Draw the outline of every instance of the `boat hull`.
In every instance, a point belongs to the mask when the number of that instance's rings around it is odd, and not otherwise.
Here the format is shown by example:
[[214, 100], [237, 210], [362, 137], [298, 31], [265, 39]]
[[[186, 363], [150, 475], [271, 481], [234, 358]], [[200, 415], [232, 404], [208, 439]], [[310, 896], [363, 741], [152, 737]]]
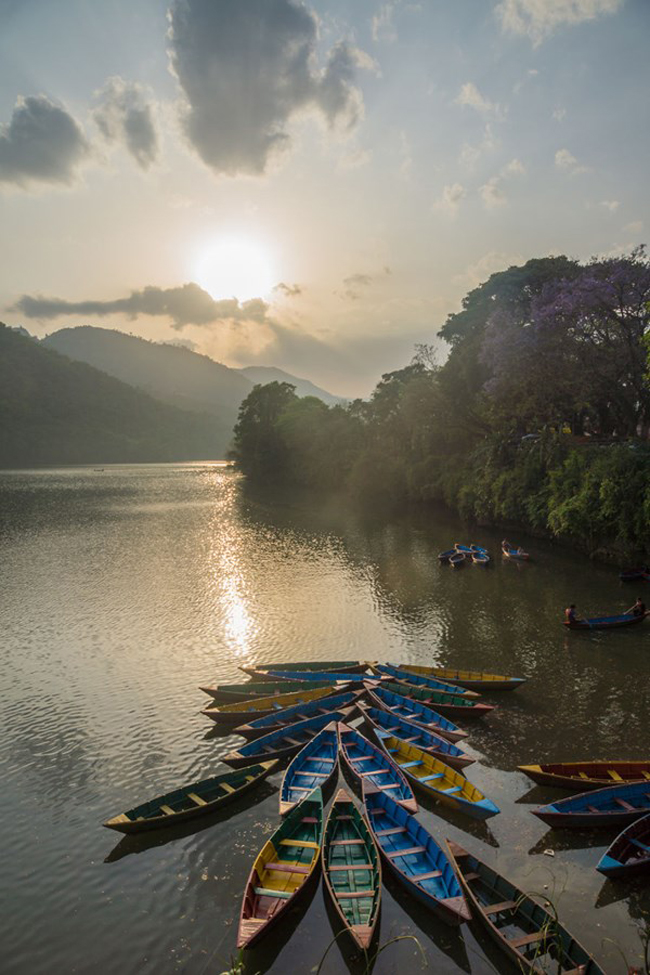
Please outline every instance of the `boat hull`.
[[285, 817], [304, 797], [319, 787], [324, 794], [331, 784], [338, 769], [338, 743], [336, 723], [331, 721], [296, 755], [285, 771], [280, 790], [279, 807], [280, 815]]
[[275, 759], [280, 760], [298, 753], [329, 721], [345, 720], [351, 718], [356, 708], [352, 707], [335, 711], [317, 718], [311, 718], [271, 733], [246, 744], [238, 751], [232, 752], [222, 758], [223, 762], [234, 768], [239, 768], [257, 761]]
[[533, 810], [533, 814], [552, 827], [582, 828], [624, 826], [650, 814], [650, 784], [644, 781], [640, 783], [631, 783], [583, 793], [565, 798]]
[[413, 701], [402, 694], [389, 691], [384, 694], [384, 689], [367, 687], [367, 694], [371, 701], [378, 707], [390, 713], [396, 713], [425, 729], [441, 735], [451, 742], [459, 741], [467, 737], [467, 733], [440, 714], [417, 701]]
[[456, 685], [481, 692], [513, 690], [525, 683], [525, 678], [489, 674], [484, 672], [476, 671], [456, 670], [452, 668], [419, 666], [408, 664], [400, 664], [399, 668], [404, 671], [411, 672], [425, 676], [430, 675], [448, 683], [452, 685]]
[[457, 769], [464, 768], [474, 763], [474, 759], [464, 753], [462, 749], [440, 735], [435, 734], [409, 721], [384, 710], [365, 706], [363, 710], [364, 719], [368, 724], [374, 736], [378, 739], [378, 731], [388, 732], [417, 747], [446, 763], [451, 767]]
[[339, 721], [338, 728], [339, 751], [347, 768], [361, 790], [365, 781], [376, 784], [379, 791], [391, 793], [391, 797], [401, 806], [410, 812], [417, 812], [418, 806], [413, 790], [405, 776], [385, 752], [374, 745], [358, 732]]
[[[637, 782], [648, 781], [650, 789], [650, 762], [628, 762], [614, 761], [610, 762], [562, 763], [539, 765], [523, 765], [517, 767], [533, 781], [539, 784], [580, 792], [605, 788], [625, 782]], [[616, 774], [609, 775], [610, 771]]]
[[627, 627], [637, 625], [643, 622], [647, 614], [639, 614], [638, 616], [623, 614], [617, 616], [594, 618], [582, 620], [563, 621], [563, 625], [567, 628], [573, 630], [606, 630]]
[[629, 876], [650, 872], [650, 814], [637, 820], [628, 826], [617, 836], [599, 862], [596, 869], [606, 876], [613, 877]]

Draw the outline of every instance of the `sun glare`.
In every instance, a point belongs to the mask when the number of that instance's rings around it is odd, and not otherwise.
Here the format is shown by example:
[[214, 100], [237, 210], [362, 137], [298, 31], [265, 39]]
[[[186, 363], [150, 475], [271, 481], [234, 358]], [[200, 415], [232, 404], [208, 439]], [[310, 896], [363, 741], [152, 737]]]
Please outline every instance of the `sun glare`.
[[197, 283], [215, 299], [236, 298], [241, 301], [269, 295], [276, 281], [271, 260], [267, 251], [264, 247], [252, 241], [242, 238], [231, 237], [217, 240], [206, 247], [201, 253], [196, 265], [194, 276]]

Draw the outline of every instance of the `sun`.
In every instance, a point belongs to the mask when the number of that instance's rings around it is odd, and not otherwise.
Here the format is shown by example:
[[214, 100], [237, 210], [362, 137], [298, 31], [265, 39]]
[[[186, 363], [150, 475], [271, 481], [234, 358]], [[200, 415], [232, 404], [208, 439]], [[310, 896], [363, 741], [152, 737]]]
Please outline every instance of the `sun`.
[[272, 260], [266, 247], [252, 240], [235, 236], [220, 238], [209, 243], [201, 252], [196, 263], [194, 275], [196, 282], [215, 299], [235, 298], [242, 302], [253, 298], [269, 296], [276, 281]]

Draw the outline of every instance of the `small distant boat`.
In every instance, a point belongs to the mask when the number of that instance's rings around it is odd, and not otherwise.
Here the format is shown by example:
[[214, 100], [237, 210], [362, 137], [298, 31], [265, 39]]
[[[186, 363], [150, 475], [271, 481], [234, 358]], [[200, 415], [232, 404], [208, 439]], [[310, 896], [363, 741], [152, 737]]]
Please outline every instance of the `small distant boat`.
[[326, 679], [319, 682], [307, 681], [293, 684], [289, 687], [284, 681], [267, 678], [264, 682], [253, 682], [217, 685], [213, 686], [201, 686], [200, 689], [219, 703], [227, 703], [249, 701], [255, 698], [271, 696], [323, 688], [328, 688], [332, 689], [336, 682]]
[[400, 680], [399, 682], [388, 682], [385, 687], [392, 692], [418, 700], [444, 715], [465, 719], [476, 718], [482, 718], [488, 715], [495, 707], [473, 699], [469, 700], [462, 694], [454, 695], [424, 687], [417, 686], [409, 682]]
[[408, 664], [399, 664], [401, 670], [424, 676], [434, 676], [450, 684], [460, 686], [481, 692], [513, 690], [525, 683], [525, 678], [491, 674], [486, 672], [440, 667], [419, 666]]
[[521, 547], [515, 548], [508, 543], [502, 545], [502, 553], [505, 558], [515, 561], [527, 561], [530, 557], [528, 553], [524, 551]]
[[382, 686], [373, 687], [367, 686], [368, 697], [377, 707], [406, 719], [453, 742], [467, 737], [467, 733], [452, 722], [417, 700], [406, 697], [401, 693], [396, 693]]
[[627, 761], [598, 761], [596, 762], [559, 763], [548, 763], [540, 765], [522, 765], [517, 767], [534, 782], [543, 785], [568, 789], [580, 792], [595, 790], [626, 783], [647, 781], [650, 791], [650, 761], [631, 762]]
[[383, 792], [365, 782], [363, 786], [364, 805], [367, 818], [385, 864], [405, 889], [448, 924], [456, 926], [471, 919], [470, 911], [449, 858], [430, 833], [419, 823], [417, 819]]
[[624, 825], [650, 813], [650, 787], [647, 782], [640, 782], [614, 786], [569, 797], [533, 810], [533, 814], [550, 826], [575, 828], [592, 827], [604, 827]]
[[330, 721], [344, 720], [352, 715], [355, 709], [351, 707], [309, 718], [279, 729], [245, 744], [238, 749], [224, 756], [222, 760], [233, 767], [238, 768], [257, 761], [275, 758], [280, 759], [291, 756], [302, 749]]
[[[291, 708], [295, 705], [305, 706], [310, 702], [317, 702], [324, 698], [329, 697], [335, 694], [335, 685], [329, 685], [323, 688], [316, 688], [312, 690], [293, 691], [286, 694], [250, 699], [245, 702], [236, 702], [220, 705], [214, 704], [200, 712], [219, 724], [236, 725], [282, 712]], [[268, 727], [269, 732], [273, 727]]]
[[404, 741], [419, 748], [444, 762], [451, 767], [459, 769], [474, 763], [474, 759], [468, 756], [461, 748], [439, 735], [400, 717], [396, 714], [374, 707], [363, 706], [363, 712], [364, 720], [368, 723], [376, 739], [392, 734]]
[[471, 905], [493, 939], [517, 966], [519, 971], [541, 975], [551, 967], [541, 967], [546, 956], [552, 959], [552, 969], [560, 975], [604, 975], [603, 971], [589, 954], [557, 920], [556, 916], [486, 864], [454, 842], [447, 840], [449, 852]]
[[607, 876], [625, 876], [650, 871], [650, 814], [626, 826], [609, 847], [598, 863], [596, 869]]
[[245, 888], [239, 923], [237, 948], [247, 948], [254, 944], [282, 918], [288, 914], [298, 898], [308, 892], [318, 875], [323, 827], [323, 804], [321, 790], [317, 789], [291, 812], [263, 847], [255, 860]]
[[637, 615], [629, 614], [623, 614], [605, 617], [583, 619], [568, 621], [563, 621], [563, 625], [569, 629], [582, 630], [591, 630], [595, 629], [604, 630], [629, 626], [638, 624], [643, 622], [648, 613], [642, 613]]
[[478, 565], [486, 567], [490, 564], [491, 560], [490, 556], [485, 552], [477, 551], [472, 552], [472, 563]]
[[282, 661], [278, 662], [256, 662], [247, 666], [240, 666], [239, 669], [252, 676], [262, 673], [269, 673], [273, 671], [308, 671], [317, 673], [328, 672], [363, 673], [367, 668], [367, 663], [362, 661], [313, 661], [305, 662]]
[[489, 555], [489, 551], [485, 547], [476, 545], [477, 544], [471, 544], [470, 547], [472, 554], [476, 553], [480, 553], [484, 554]]
[[363, 951], [369, 948], [375, 932], [381, 904], [381, 863], [376, 844], [365, 820], [346, 791], [342, 789], [337, 793], [325, 826], [323, 840], [323, 874], [325, 887], [340, 918], [356, 946]]
[[619, 575], [620, 580], [626, 582], [641, 580], [647, 580], [650, 576], [650, 570], [648, 566], [638, 566], [633, 568], [627, 568], [622, 570]]
[[263, 762], [196, 782], [160, 796], [110, 819], [104, 823], [105, 827], [127, 834], [137, 833], [171, 826], [199, 816], [214, 812], [223, 806], [234, 801], [254, 788], [276, 769], [278, 762], [273, 760]]
[[464, 553], [460, 552], [456, 552], [449, 557], [449, 563], [451, 567], [456, 569], [464, 567], [466, 561], [466, 557]]
[[365, 780], [377, 787], [382, 793], [389, 793], [394, 800], [410, 812], [417, 812], [418, 805], [410, 785], [404, 775], [386, 753], [374, 745], [359, 732], [342, 723], [338, 724], [339, 750], [349, 770], [358, 781], [360, 787]]
[[452, 549], [442, 552], [438, 556], [438, 560], [442, 563], [448, 563], [450, 559], [453, 555], [457, 554], [456, 549]]
[[472, 551], [472, 547], [470, 546], [459, 543], [455, 543], [454, 547], [455, 551], [461, 553], [465, 555], [471, 555]]
[[248, 740], [252, 740], [268, 733], [314, 716], [323, 715], [354, 705], [358, 700], [363, 691], [358, 690], [330, 695], [282, 709], [250, 721], [233, 729], [235, 734], [239, 734]]
[[338, 743], [336, 721], [331, 721], [295, 756], [285, 771], [280, 791], [280, 813], [283, 817], [317, 787], [324, 793], [336, 773], [338, 765]]
[[426, 752], [391, 735], [381, 735], [380, 740], [383, 748], [412, 784], [439, 802], [478, 820], [485, 820], [499, 813], [500, 809], [461, 774]]
[[416, 674], [411, 671], [404, 670], [394, 665], [386, 664], [384, 665], [373, 665], [373, 671], [380, 676], [391, 677], [397, 680], [403, 680], [415, 685], [431, 688], [433, 690], [440, 691], [447, 694], [461, 695], [469, 699], [480, 697], [477, 693], [470, 690], [452, 685], [432, 676]]

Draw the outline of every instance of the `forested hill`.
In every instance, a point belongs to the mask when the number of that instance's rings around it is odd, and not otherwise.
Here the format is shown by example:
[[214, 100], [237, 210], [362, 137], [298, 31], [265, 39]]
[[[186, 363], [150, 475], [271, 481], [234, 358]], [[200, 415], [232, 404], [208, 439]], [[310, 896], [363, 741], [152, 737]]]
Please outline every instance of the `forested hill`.
[[327, 405], [331, 406], [344, 403], [346, 399], [334, 395], [319, 387], [307, 380], [301, 379], [275, 367], [263, 366], [247, 366], [238, 370], [254, 384], [266, 385], [272, 382], [289, 383], [295, 387], [295, 394], [299, 397], [313, 396], [319, 399]]
[[0, 468], [56, 464], [169, 461], [223, 457], [229, 431], [220, 430], [214, 418], [205, 414], [191, 413], [160, 402], [143, 392], [81, 362], [74, 361], [0, 323]]

